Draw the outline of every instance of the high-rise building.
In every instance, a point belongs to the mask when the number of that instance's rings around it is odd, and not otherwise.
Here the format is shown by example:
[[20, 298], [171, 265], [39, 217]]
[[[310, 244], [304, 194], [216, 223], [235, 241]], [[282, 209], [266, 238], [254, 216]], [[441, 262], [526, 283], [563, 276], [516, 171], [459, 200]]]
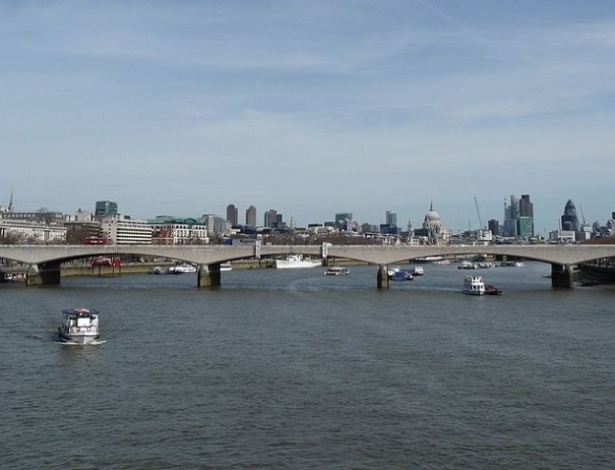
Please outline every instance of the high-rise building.
[[522, 195], [519, 204], [519, 212], [518, 231], [518, 235], [522, 237], [534, 237], [534, 232], [533, 204], [530, 201], [530, 195]]
[[385, 218], [385, 224], [391, 226], [397, 226], [397, 214], [390, 211], [386, 211]]
[[504, 214], [504, 220], [503, 235], [510, 237], [534, 237], [533, 203], [532, 205], [529, 195], [522, 195], [520, 201], [515, 195], [510, 195], [510, 205], [507, 206], [505, 201]]
[[347, 231], [352, 230], [353, 222], [353, 213], [336, 213], [335, 216], [335, 224], [338, 229]]
[[97, 201], [95, 204], [95, 208], [94, 217], [112, 217], [118, 215], [118, 206], [116, 202], [108, 201]]
[[256, 209], [252, 204], [246, 211], [246, 215], [245, 222], [246, 226], [251, 227], [256, 227], [256, 219], [257, 221]]
[[569, 199], [566, 204], [563, 215], [561, 217], [561, 230], [568, 230], [578, 232], [580, 228], [579, 222], [575, 206], [573, 202]]
[[238, 224], [238, 208], [233, 204], [229, 204], [226, 209], [226, 220], [230, 223], [232, 227], [236, 227]]
[[277, 224], [277, 211], [273, 209], [269, 209], [271, 210], [266, 211], [264, 215], [264, 226], [270, 228], [276, 228]]

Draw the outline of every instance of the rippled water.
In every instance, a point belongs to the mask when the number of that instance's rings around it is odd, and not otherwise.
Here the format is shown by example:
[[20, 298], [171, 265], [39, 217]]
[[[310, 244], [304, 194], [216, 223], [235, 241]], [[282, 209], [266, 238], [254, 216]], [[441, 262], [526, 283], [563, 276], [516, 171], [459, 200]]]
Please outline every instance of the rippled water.
[[[60, 287], [38, 288], [1, 284], [0, 345], [1, 363], [0, 468], [91, 469], [222, 469], [227, 468], [300, 469], [421, 469], [611, 468], [615, 457], [614, 309], [615, 289], [595, 287], [563, 291], [550, 289], [549, 265], [528, 263], [525, 268], [495, 268], [477, 272], [505, 291], [501, 297], [471, 297], [459, 293], [465, 272], [453, 266], [425, 266], [426, 275], [409, 282], [393, 283], [388, 291], [376, 291], [376, 267], [352, 267], [350, 276], [324, 277], [322, 269], [238, 271], [223, 273], [222, 289], [196, 289], [196, 275], [64, 279]], [[61, 308], [86, 305], [101, 310], [101, 345], [71, 346], [55, 343]]]

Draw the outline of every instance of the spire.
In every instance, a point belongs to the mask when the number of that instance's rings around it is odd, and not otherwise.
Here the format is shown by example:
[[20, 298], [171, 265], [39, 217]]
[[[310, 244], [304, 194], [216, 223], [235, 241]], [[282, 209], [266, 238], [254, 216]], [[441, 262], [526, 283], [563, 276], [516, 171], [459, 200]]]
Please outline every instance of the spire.
[[431, 199], [430, 203], [430, 207], [429, 211], [433, 211], [434, 210], [433, 207], [433, 199]]
[[13, 188], [11, 188], [11, 192], [10, 199], [8, 207], [8, 212], [13, 212], [13, 199], [14, 193]]

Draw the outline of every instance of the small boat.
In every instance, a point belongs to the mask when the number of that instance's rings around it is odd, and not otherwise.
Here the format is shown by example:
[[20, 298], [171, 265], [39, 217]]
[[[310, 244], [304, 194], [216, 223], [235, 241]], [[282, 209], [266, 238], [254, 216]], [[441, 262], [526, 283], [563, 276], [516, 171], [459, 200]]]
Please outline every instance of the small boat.
[[182, 265], [178, 265], [170, 267], [166, 270], [167, 275], [168, 274], [176, 274], [193, 273], [197, 271], [196, 267], [192, 265], [188, 264], [184, 264]]
[[223, 270], [224, 272], [233, 270], [232, 269], [232, 265], [231, 262], [225, 262], [220, 264], [220, 269], [221, 273]]
[[524, 265], [524, 263], [520, 261], [501, 261], [499, 265], [499, 267], [523, 267]]
[[100, 337], [99, 324], [99, 312], [95, 310], [84, 308], [75, 308], [62, 310], [62, 317], [60, 326], [58, 328], [60, 340], [64, 342], [71, 342], [83, 344], [87, 344], [95, 341]]
[[328, 267], [324, 274], [327, 275], [337, 276], [342, 275], [348, 275], [349, 273], [349, 268], [340, 266], [330, 266], [332, 267]]
[[485, 295], [502, 295], [502, 290], [493, 285], [489, 284], [485, 284]]
[[302, 255], [290, 254], [284, 260], [279, 259], [275, 260], [275, 267], [278, 269], [301, 268], [311, 268], [322, 265], [322, 261], [318, 260], [304, 259]]
[[412, 268], [411, 273], [414, 276], [422, 276], [424, 275], [424, 271], [423, 267], [419, 266], [416, 266]]
[[464, 279], [463, 286], [463, 290], [462, 288], [463, 293], [471, 295], [485, 295], [485, 284], [481, 276], [468, 276]]
[[478, 269], [478, 265], [477, 264], [470, 262], [472, 261], [463, 260], [458, 267], [458, 269]]
[[413, 276], [410, 270], [403, 269], [397, 268], [390, 268], [387, 273], [389, 280], [394, 281], [406, 281], [413, 280]]

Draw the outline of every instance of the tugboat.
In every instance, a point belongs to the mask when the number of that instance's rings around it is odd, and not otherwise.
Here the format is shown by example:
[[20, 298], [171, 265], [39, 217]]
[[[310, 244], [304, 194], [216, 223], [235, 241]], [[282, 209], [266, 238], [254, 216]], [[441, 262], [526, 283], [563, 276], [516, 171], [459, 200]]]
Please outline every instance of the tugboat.
[[502, 295], [502, 290], [493, 285], [489, 284], [485, 284], [485, 295]]
[[87, 344], [95, 341], [100, 337], [99, 324], [99, 311], [83, 308], [75, 308], [62, 310], [62, 319], [61, 324], [58, 329], [61, 342], [70, 342], [82, 344]]

